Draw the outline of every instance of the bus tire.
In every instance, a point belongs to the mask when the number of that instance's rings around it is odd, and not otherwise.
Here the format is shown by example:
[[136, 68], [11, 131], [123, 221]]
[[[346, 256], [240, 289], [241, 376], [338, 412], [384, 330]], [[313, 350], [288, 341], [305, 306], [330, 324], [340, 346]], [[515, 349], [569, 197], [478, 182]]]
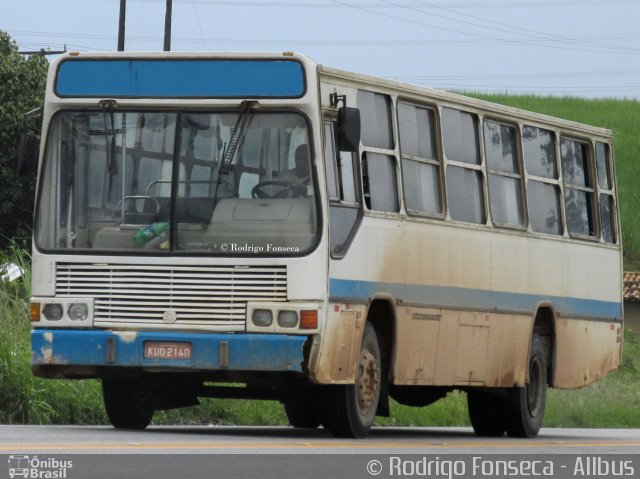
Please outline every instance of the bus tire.
[[303, 428], [312, 429], [317, 428], [320, 424], [320, 420], [315, 406], [312, 401], [306, 402], [302, 400], [295, 401], [289, 401], [284, 403], [285, 413], [290, 424], [292, 426], [296, 428]]
[[154, 413], [153, 409], [149, 404], [148, 398], [145, 398], [145, 392], [137, 380], [107, 379], [103, 379], [102, 384], [103, 398], [107, 415], [112, 425], [118, 429], [124, 429], [141, 430], [146, 428], [150, 423]]
[[322, 425], [336, 437], [362, 438], [367, 436], [373, 424], [379, 402], [382, 383], [381, 374], [382, 369], [381, 354], [375, 330], [371, 323], [367, 322], [364, 329], [356, 371], [355, 384], [331, 386], [324, 387], [321, 415]]
[[472, 389], [467, 392], [467, 402], [470, 421], [476, 435], [484, 437], [500, 437], [504, 435], [506, 429], [503, 414], [504, 402], [504, 398], [496, 394], [492, 394], [482, 390], [476, 390]]
[[543, 421], [547, 389], [547, 364], [544, 344], [540, 335], [534, 334], [531, 343], [528, 370], [528, 383], [523, 388], [511, 388], [508, 392], [505, 405], [505, 425], [507, 434], [511, 437], [525, 437], [529, 438], [537, 436]]

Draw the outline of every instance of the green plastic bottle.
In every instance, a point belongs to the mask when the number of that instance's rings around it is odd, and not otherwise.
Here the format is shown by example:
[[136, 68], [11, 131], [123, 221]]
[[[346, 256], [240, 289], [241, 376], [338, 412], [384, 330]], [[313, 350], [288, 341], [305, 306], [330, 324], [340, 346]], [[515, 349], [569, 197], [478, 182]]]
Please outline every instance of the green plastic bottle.
[[149, 241], [167, 231], [169, 224], [168, 220], [163, 222], [156, 222], [149, 225], [141, 229], [134, 234], [133, 238], [135, 243], [140, 246], [144, 245]]

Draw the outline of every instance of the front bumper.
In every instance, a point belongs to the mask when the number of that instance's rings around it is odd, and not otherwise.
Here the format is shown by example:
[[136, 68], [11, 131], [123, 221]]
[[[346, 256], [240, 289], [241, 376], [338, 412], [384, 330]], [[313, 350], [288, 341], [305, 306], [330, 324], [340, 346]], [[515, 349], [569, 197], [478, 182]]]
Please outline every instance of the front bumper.
[[[149, 332], [125, 332], [97, 330], [35, 329], [32, 333], [32, 365], [39, 370], [45, 370], [49, 367], [64, 371], [66, 365], [71, 370], [80, 367], [126, 367], [162, 370], [171, 369], [189, 371], [239, 371], [302, 372], [304, 359], [303, 349], [308, 336], [276, 334], [248, 334]], [[146, 341], [163, 342], [187, 342], [192, 344], [192, 355], [190, 359], [149, 359], [144, 357], [144, 345]]]

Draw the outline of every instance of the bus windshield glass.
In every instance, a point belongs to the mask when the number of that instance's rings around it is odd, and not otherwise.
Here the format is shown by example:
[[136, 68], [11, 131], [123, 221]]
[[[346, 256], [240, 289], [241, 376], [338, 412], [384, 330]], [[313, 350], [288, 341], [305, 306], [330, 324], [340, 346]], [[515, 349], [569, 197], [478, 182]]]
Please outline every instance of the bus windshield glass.
[[102, 111], [60, 112], [53, 119], [46, 148], [44, 169], [39, 189], [35, 238], [37, 246], [43, 250], [97, 251], [130, 250], [155, 253], [197, 252], [227, 255], [301, 255], [313, 248], [317, 240], [317, 203], [307, 122], [303, 115], [293, 112], [258, 112], [246, 107], [241, 111], [213, 113], [145, 112], [118, 111], [106, 105]]

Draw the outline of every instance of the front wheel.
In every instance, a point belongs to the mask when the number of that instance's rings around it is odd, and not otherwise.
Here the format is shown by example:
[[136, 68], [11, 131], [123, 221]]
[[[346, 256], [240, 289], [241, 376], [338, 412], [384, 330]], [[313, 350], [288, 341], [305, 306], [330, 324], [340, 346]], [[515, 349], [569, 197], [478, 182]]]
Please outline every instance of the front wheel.
[[154, 411], [150, 404], [151, 402], [147, 391], [139, 382], [134, 380], [114, 379], [103, 379], [102, 384], [103, 396], [106, 412], [111, 423], [115, 428], [122, 429], [133, 429], [138, 430], [145, 429], [151, 421]]
[[508, 393], [505, 403], [505, 425], [507, 434], [511, 437], [536, 437], [542, 425], [546, 401], [547, 385], [547, 368], [546, 355], [542, 339], [539, 335], [534, 335], [531, 343], [528, 374], [529, 378], [528, 383], [522, 388], [512, 388]]
[[321, 422], [333, 435], [340, 437], [362, 438], [368, 435], [373, 423], [379, 403], [382, 382], [381, 369], [381, 354], [375, 330], [369, 322], [365, 324], [358, 362], [356, 366], [355, 384], [351, 385], [327, 386], [324, 391], [324, 401], [322, 401]]

